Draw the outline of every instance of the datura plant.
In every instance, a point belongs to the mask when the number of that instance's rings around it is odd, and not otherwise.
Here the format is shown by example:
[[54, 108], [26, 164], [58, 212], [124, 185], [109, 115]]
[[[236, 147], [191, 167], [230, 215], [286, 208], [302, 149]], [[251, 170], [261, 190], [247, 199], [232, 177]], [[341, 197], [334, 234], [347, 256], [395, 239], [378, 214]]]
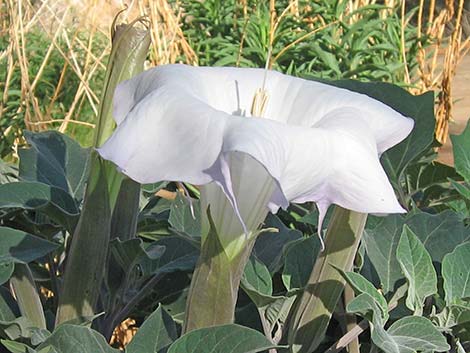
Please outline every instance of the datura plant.
[[[349, 271], [365, 220], [365, 214], [405, 213], [396, 196], [379, 160], [381, 154], [404, 139], [412, 131], [413, 121], [380, 102], [359, 93], [262, 69], [192, 67], [183, 65], [167, 65], [149, 70], [119, 85], [114, 94], [114, 116], [117, 126], [115, 133], [97, 150], [102, 157], [115, 163], [123, 174], [142, 184], [164, 181], [178, 181], [198, 185], [201, 190], [202, 220], [201, 254], [193, 276], [187, 305], [184, 331], [233, 322], [240, 279], [260, 228], [268, 212], [274, 213], [292, 203], [315, 202], [319, 211], [318, 230], [322, 232], [322, 222], [329, 206], [333, 204], [357, 214], [354, 229], [356, 240], [351, 243], [344, 270]], [[328, 242], [334, 249], [337, 235], [331, 234]], [[335, 217], [340, 222], [349, 222], [351, 216]], [[313, 298], [307, 297], [304, 301], [310, 303]], [[330, 254], [327, 246], [323, 255]], [[302, 318], [293, 320], [302, 323]]]

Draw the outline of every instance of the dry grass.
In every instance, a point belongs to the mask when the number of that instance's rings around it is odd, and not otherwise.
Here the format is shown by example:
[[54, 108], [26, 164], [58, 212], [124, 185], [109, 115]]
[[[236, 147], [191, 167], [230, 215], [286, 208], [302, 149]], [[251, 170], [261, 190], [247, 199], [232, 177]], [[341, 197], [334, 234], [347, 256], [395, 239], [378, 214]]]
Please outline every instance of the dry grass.
[[[14, 71], [19, 69], [21, 76], [21, 106], [16, 113], [24, 115], [25, 128], [34, 131], [40, 131], [53, 127], [62, 132], [67, 131], [70, 125], [80, 125], [92, 129], [94, 119], [83, 119], [83, 110], [85, 106], [91, 107], [93, 114], [97, 115], [100, 92], [89, 83], [105, 71], [107, 57], [110, 51], [109, 29], [114, 16], [120, 9], [125, 8], [124, 3], [93, 0], [72, 1], [60, 0], [44, 0], [37, 2], [26, 0], [0, 0], [0, 8], [7, 11], [2, 12], [0, 34], [10, 38], [9, 45], [0, 52], [0, 60], [5, 60], [7, 64], [7, 74], [1, 87], [0, 120], [7, 102]], [[152, 49], [148, 65], [173, 63], [182, 58], [186, 63], [195, 64], [198, 58], [185, 39], [180, 27], [181, 9], [171, 7], [166, 0], [145, 0], [133, 2], [129, 6], [123, 17], [132, 19], [140, 15], [147, 15], [151, 22]], [[40, 106], [37, 91], [46, 67], [50, 64], [52, 56], [59, 54], [63, 59], [64, 64], [47, 106]], [[32, 54], [28, 51], [29, 33], [39, 30], [47, 37], [48, 43], [41, 63], [33, 73], [30, 63]], [[53, 108], [63, 92], [69, 75], [74, 75], [80, 83], [72, 94], [72, 102], [61, 119], [54, 118]], [[11, 129], [6, 129], [3, 134], [16, 133]]]
[[[437, 100], [435, 109], [437, 122], [436, 127], [436, 138], [440, 143], [444, 144], [448, 138], [449, 124], [452, 120], [453, 100], [451, 85], [457, 67], [461, 60], [470, 50], [470, 38], [463, 38], [462, 21], [462, 16], [464, 8], [464, 0], [460, 0], [456, 9], [453, 0], [446, 0], [444, 9], [437, 10], [435, 1], [426, 2], [421, 0], [418, 13], [418, 36], [427, 36], [433, 45], [425, 47], [421, 46], [418, 55], [419, 69], [417, 73], [414, 93], [421, 93], [430, 90], [438, 92]], [[453, 28], [449, 34], [449, 28]]]

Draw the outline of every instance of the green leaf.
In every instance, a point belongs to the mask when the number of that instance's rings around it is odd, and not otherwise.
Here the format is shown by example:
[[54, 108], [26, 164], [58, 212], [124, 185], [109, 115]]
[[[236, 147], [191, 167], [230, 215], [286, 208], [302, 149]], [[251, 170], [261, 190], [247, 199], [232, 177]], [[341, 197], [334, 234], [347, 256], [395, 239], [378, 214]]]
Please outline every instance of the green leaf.
[[274, 228], [278, 229], [278, 232], [262, 232], [256, 240], [253, 252], [259, 260], [265, 264], [270, 272], [272, 274], [278, 271], [282, 264], [283, 248], [289, 243], [302, 238], [302, 233], [297, 230], [291, 229], [285, 226], [283, 222], [276, 216], [270, 213], [269, 213], [265, 221], [264, 228]]
[[453, 167], [434, 161], [433, 162], [424, 164], [417, 164], [408, 170], [409, 181], [410, 183], [416, 191], [425, 189], [431, 186], [437, 185], [441, 185], [447, 183], [449, 178], [459, 180], [461, 179]]
[[0, 287], [0, 321], [5, 323], [6, 322], [10, 322], [15, 320], [16, 316], [19, 316], [19, 309], [16, 301], [9, 290], [4, 287]]
[[195, 330], [186, 334], [181, 337], [170, 346], [168, 353], [251, 353], [260, 352], [272, 348], [278, 347], [272, 343], [262, 334], [252, 329], [234, 324], [217, 326]]
[[453, 188], [464, 198], [468, 200], [470, 200], [470, 187], [466, 184], [457, 182], [451, 179], [449, 179], [450, 182]]
[[6, 227], [0, 227], [0, 263], [9, 263], [13, 262], [20, 263], [28, 263], [41, 257], [55, 250], [58, 246], [57, 244], [47, 241], [19, 230]]
[[176, 326], [172, 319], [160, 305], [144, 322], [126, 348], [126, 353], [165, 353], [169, 345], [175, 341], [177, 337]]
[[30, 338], [34, 327], [30, 320], [25, 317], [21, 316], [12, 320], [4, 321], [0, 321], [0, 328], [3, 333], [3, 335], [13, 340], [17, 340], [21, 338]]
[[[172, 227], [178, 231], [189, 235], [193, 237], [201, 237], [200, 205], [199, 201], [193, 199], [190, 201], [178, 192], [176, 199], [172, 202], [170, 210], [170, 215], [168, 221]], [[190, 210], [192, 206], [193, 211]]]
[[370, 217], [371, 221], [376, 221], [375, 227], [371, 228], [366, 228], [363, 235], [363, 241], [368, 255], [379, 277], [384, 294], [387, 295], [395, 290], [398, 282], [403, 276], [398, 262], [395, 255], [404, 222], [403, 216], [398, 215], [391, 215], [384, 218], [378, 218]]
[[431, 257], [417, 236], [413, 233], [409, 227], [405, 225], [397, 248], [396, 256], [402, 270], [408, 282], [408, 294], [406, 300], [406, 304], [409, 309], [421, 314], [425, 298], [437, 292], [437, 276], [432, 263]]
[[83, 353], [87, 352], [94, 353], [119, 353], [119, 350], [110, 347], [103, 336], [97, 332], [87, 327], [67, 324], [63, 324], [58, 327], [47, 340], [36, 349], [39, 350], [49, 347], [55, 350], [54, 353]]
[[470, 182], [470, 120], [469, 120], [466, 127], [463, 132], [459, 135], [451, 135], [451, 139], [453, 147], [454, 161], [457, 172], [468, 182]]
[[455, 247], [465, 242], [470, 240], [470, 228], [466, 227], [460, 216], [457, 213], [450, 210], [449, 210], [434, 215], [423, 212], [416, 213], [405, 221], [408, 226], [421, 241], [431, 256], [432, 260], [437, 264], [441, 263], [445, 255], [453, 251]]
[[59, 224], [65, 227], [72, 232], [77, 222], [79, 213], [78, 207], [72, 197], [66, 192], [61, 189], [41, 183], [33, 182], [16, 182], [7, 184], [0, 185], [0, 209], [13, 208], [18, 208], [28, 210], [34, 210], [42, 212]]
[[319, 239], [315, 234], [309, 237], [297, 240], [288, 246], [285, 257], [282, 278], [284, 284], [289, 291], [305, 287], [307, 283], [321, 247]]
[[255, 256], [252, 255], [245, 267], [243, 275], [241, 279], [241, 286], [254, 303], [258, 308], [263, 307], [275, 301], [277, 298], [272, 296], [272, 291], [273, 289], [271, 275], [266, 266], [261, 262], [257, 260]]
[[462, 299], [470, 297], [470, 241], [459, 246], [451, 253], [445, 256], [442, 265], [442, 274], [444, 281], [445, 300], [448, 305], [460, 303]]
[[470, 329], [470, 308], [468, 304], [464, 305], [457, 305], [451, 304], [450, 306], [446, 306], [440, 313], [434, 316], [437, 320], [438, 326], [448, 329], [454, 329], [457, 325], [461, 326], [458, 329], [461, 335], [465, 331], [467, 337], [469, 337]]
[[18, 171], [16, 167], [16, 166], [8, 164], [0, 158], [0, 184], [10, 183], [13, 182], [17, 181], [17, 177]]
[[36, 353], [37, 351], [30, 347], [25, 344], [19, 342], [7, 340], [0, 340], [0, 341], [4, 347], [8, 349], [9, 352], [14, 353]]
[[386, 353], [404, 353], [429, 352], [443, 352], [447, 351], [451, 348], [447, 343], [446, 339], [430, 321], [424, 317], [414, 316], [409, 316], [401, 319], [392, 324], [387, 331], [380, 327], [374, 327], [372, 334], [372, 339], [375, 344]]
[[275, 301], [270, 304], [265, 308], [263, 313], [265, 320], [269, 323], [270, 333], [275, 329], [276, 325], [283, 327], [287, 321], [289, 313], [297, 296], [293, 296], [287, 297], [277, 297]]
[[133, 271], [138, 265], [143, 276], [148, 276], [152, 274], [152, 266], [146, 266], [142, 266], [143, 263], [151, 262], [149, 263], [157, 262], [166, 250], [164, 246], [150, 244], [152, 245], [145, 247], [143, 241], [138, 238], [123, 241], [116, 239], [111, 242], [111, 251], [117, 263], [123, 271], [128, 272]]
[[[1, 263], [0, 264], [0, 285], [4, 284], [6, 282], [10, 279], [12, 272], [13, 274], [14, 267], [14, 263], [12, 262], [3, 262]], [[1, 227], [0, 229], [0, 235], [1, 233]], [[1, 242], [1, 238], [0, 239], [0, 244]]]
[[25, 131], [25, 138], [29, 145], [29, 148], [19, 150], [20, 161], [19, 168], [19, 174], [21, 179], [25, 181], [35, 182], [39, 182], [62, 189], [80, 201], [83, 197], [84, 189], [88, 174], [90, 161], [89, 156], [89, 150], [82, 148], [79, 144], [69, 137], [56, 131], [48, 131], [36, 133]]
[[366, 293], [372, 297], [376, 302], [381, 310], [382, 316], [385, 320], [388, 318], [388, 306], [386, 301], [382, 294], [375, 288], [373, 284], [369, 282], [366, 278], [359, 274], [354, 272], [346, 272], [339, 270], [343, 277], [353, 289], [356, 295], [359, 295], [363, 293]]
[[152, 261], [151, 265], [148, 261], [143, 261], [141, 265], [144, 269], [146, 266], [151, 266], [151, 273], [155, 275], [156, 274], [168, 273], [176, 271], [191, 271], [194, 267], [199, 256], [199, 250], [190, 242], [182, 238], [175, 236], [163, 238], [151, 245], [156, 246], [165, 246], [165, 251], [161, 257], [159, 257], [157, 261]]
[[121, 240], [127, 240], [135, 237], [137, 229], [137, 224], [139, 213], [139, 206], [141, 185], [136, 182], [128, 178], [124, 178], [122, 181], [114, 209], [112, 214], [111, 227], [111, 239], [118, 238]]
[[367, 319], [375, 325], [381, 328], [385, 323], [387, 319], [388, 315], [386, 316], [383, 315], [383, 311], [376, 299], [373, 296], [366, 292], [360, 294], [348, 303], [346, 308], [347, 312], [357, 314]]

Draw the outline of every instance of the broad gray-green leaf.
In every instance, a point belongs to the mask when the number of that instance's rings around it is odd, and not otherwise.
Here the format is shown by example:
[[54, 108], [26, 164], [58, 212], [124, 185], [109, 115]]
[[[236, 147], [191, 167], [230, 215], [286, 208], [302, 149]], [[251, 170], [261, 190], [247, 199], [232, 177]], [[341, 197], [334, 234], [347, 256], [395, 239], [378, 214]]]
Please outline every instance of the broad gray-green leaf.
[[17, 177], [18, 171], [16, 166], [8, 164], [0, 158], [0, 184], [3, 184], [17, 181]]
[[16, 301], [11, 294], [10, 290], [4, 287], [0, 287], [0, 322], [10, 322], [15, 320], [16, 316], [19, 316], [19, 309]]
[[4, 321], [0, 321], [0, 329], [2, 332], [2, 334], [12, 340], [17, 340], [21, 338], [26, 338], [30, 339], [34, 326], [29, 319], [23, 316], [19, 316], [13, 320]]
[[431, 258], [429, 254], [422, 243], [409, 227], [405, 225], [397, 248], [397, 259], [408, 283], [408, 294], [406, 300], [407, 307], [414, 312], [421, 313], [425, 298], [437, 292], [437, 276], [433, 266]]
[[177, 271], [189, 271], [193, 269], [197, 261], [199, 254], [199, 250], [190, 242], [176, 236], [166, 237], [151, 244], [154, 246], [165, 246], [165, 251], [161, 257], [159, 257], [157, 261], [151, 261], [146, 260], [141, 263], [141, 266], [149, 266], [149, 271], [151, 267], [153, 274], [159, 274]]
[[0, 340], [0, 341], [5, 348], [8, 349], [9, 352], [14, 353], [37, 353], [37, 351], [23, 343], [9, 340]]
[[54, 243], [47, 241], [19, 230], [6, 227], [0, 227], [0, 263], [8, 263], [12, 262], [23, 263], [28, 263], [45, 255], [56, 249], [58, 245]]
[[65, 324], [58, 327], [46, 341], [36, 349], [39, 350], [49, 347], [55, 350], [55, 353], [115, 353], [119, 353], [119, 350], [110, 347], [103, 336], [97, 332], [87, 327]]
[[[148, 266], [148, 263], [156, 262], [163, 254], [166, 250], [165, 246], [152, 245], [145, 247], [143, 241], [138, 238], [128, 240], [123, 241], [116, 239], [111, 242], [111, 251], [116, 262], [120, 265], [122, 270], [126, 272], [134, 270], [136, 266], [140, 265], [140, 271], [143, 276], [151, 276], [152, 266]], [[146, 266], [141, 266], [144, 262]], [[146, 270], [150, 269], [150, 271]]]
[[288, 246], [285, 257], [283, 273], [282, 274], [282, 279], [284, 284], [289, 291], [305, 287], [307, 283], [321, 247], [319, 239], [315, 234], [307, 238], [300, 239]]
[[16, 182], [7, 184], [0, 185], [0, 209], [15, 208], [30, 210], [34, 210], [42, 212], [58, 223], [65, 227], [72, 232], [78, 220], [79, 210], [73, 198], [66, 192], [59, 188], [45, 184], [36, 182]]
[[383, 326], [385, 323], [388, 316], [384, 316], [382, 309], [376, 299], [369, 294], [365, 292], [352, 299], [348, 304], [346, 308], [347, 312], [357, 314], [367, 319], [372, 322], [377, 326]]
[[456, 305], [452, 304], [452, 305], [446, 307], [438, 314], [432, 317], [436, 319], [439, 326], [448, 329], [452, 329], [455, 331], [454, 334], [459, 334], [460, 337], [463, 333], [468, 337], [464, 340], [468, 340], [470, 333], [470, 307], [467, 305]]
[[445, 211], [434, 215], [429, 213], [421, 212], [416, 213], [405, 221], [408, 226], [421, 241], [431, 256], [432, 260], [437, 264], [441, 263], [445, 255], [453, 251], [455, 247], [465, 242], [470, 240], [470, 228], [466, 227], [460, 216], [457, 213], [450, 210]]
[[449, 350], [450, 346], [447, 344], [446, 339], [428, 319], [418, 316], [407, 316], [397, 321], [391, 325], [387, 331], [380, 327], [374, 327], [372, 333], [372, 339], [375, 344], [386, 353], [406, 353], [427, 352], [444, 352]]
[[466, 127], [463, 132], [459, 135], [451, 135], [451, 137], [453, 148], [454, 159], [455, 167], [458, 173], [463, 176], [466, 181], [470, 183], [470, 120], [469, 120]]
[[464, 198], [468, 200], [470, 200], [470, 187], [465, 183], [460, 183], [451, 179], [449, 179], [450, 182], [453, 188]]
[[29, 148], [19, 150], [20, 161], [19, 170], [20, 178], [26, 181], [39, 182], [62, 189], [77, 199], [82, 199], [89, 168], [89, 150], [82, 148], [79, 144], [69, 137], [56, 131], [48, 131], [36, 133], [25, 131], [25, 137], [29, 145]]
[[257, 260], [255, 256], [251, 256], [245, 267], [243, 275], [241, 279], [241, 286], [243, 289], [252, 300], [258, 308], [266, 306], [276, 300], [276, 298], [272, 296], [272, 281], [270, 273], [266, 266], [261, 262]]
[[414, 190], [423, 190], [432, 186], [441, 185], [448, 183], [449, 178], [457, 180], [461, 180], [462, 179], [453, 167], [434, 161], [432, 163], [422, 164], [418, 164], [414, 165], [407, 170], [407, 174], [409, 179], [409, 182]]
[[126, 348], [126, 353], [165, 353], [169, 345], [175, 341], [177, 337], [176, 327], [173, 320], [160, 305], [144, 322]]
[[172, 227], [178, 231], [189, 235], [195, 237], [201, 237], [200, 205], [199, 200], [185, 198], [182, 194], [178, 192], [176, 199], [172, 202], [170, 210], [170, 215], [168, 221]]
[[115, 206], [112, 213], [111, 226], [111, 239], [118, 238], [123, 241], [134, 238], [136, 235], [139, 212], [139, 208], [141, 189], [141, 185], [138, 183], [128, 178], [124, 178], [121, 183]]
[[388, 306], [386, 301], [382, 294], [375, 288], [373, 284], [360, 274], [353, 272], [346, 272], [339, 270], [342, 275], [352, 288], [353, 288], [356, 295], [359, 295], [363, 293], [367, 293], [376, 301], [382, 312], [382, 317], [386, 319], [388, 318]]
[[[12, 262], [3, 262], [1, 263], [0, 264], [0, 285], [1, 285], [9, 280], [13, 272], [14, 268], [14, 263]], [[1, 244], [1, 240], [0, 238], [0, 242]], [[1, 233], [1, 229], [0, 231]]]
[[303, 238], [301, 232], [286, 227], [282, 221], [276, 216], [270, 213], [269, 213], [265, 221], [264, 228], [273, 228], [278, 229], [278, 232], [264, 232], [259, 235], [256, 241], [253, 252], [260, 261], [264, 263], [272, 274], [278, 271], [282, 265], [283, 248], [290, 242]]
[[384, 294], [387, 295], [396, 289], [397, 283], [403, 276], [398, 262], [396, 258], [396, 251], [404, 222], [403, 216], [398, 215], [391, 215], [384, 218], [369, 217], [372, 221], [376, 221], [375, 228], [366, 228], [363, 234], [363, 241], [368, 255], [380, 279]]
[[275, 326], [277, 322], [282, 327], [286, 323], [290, 310], [295, 301], [296, 297], [295, 295], [288, 297], [277, 297], [275, 301], [267, 306], [264, 311], [264, 316], [270, 326], [271, 332]]
[[442, 275], [444, 279], [445, 300], [448, 305], [455, 304], [459, 304], [462, 299], [470, 297], [470, 241], [459, 246], [451, 253], [445, 256], [442, 265]]
[[170, 346], [168, 353], [254, 353], [264, 351], [271, 348], [277, 347], [267, 339], [264, 335], [259, 332], [249, 328], [233, 324], [209, 327], [192, 331], [182, 336]]

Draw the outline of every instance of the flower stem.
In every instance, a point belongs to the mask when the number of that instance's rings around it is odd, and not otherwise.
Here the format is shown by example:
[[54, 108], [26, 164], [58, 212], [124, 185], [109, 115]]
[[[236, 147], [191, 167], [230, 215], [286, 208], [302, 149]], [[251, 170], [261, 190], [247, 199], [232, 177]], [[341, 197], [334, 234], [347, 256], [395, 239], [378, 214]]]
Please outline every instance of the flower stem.
[[336, 268], [347, 271], [351, 269], [365, 224], [368, 215], [347, 210], [336, 206], [325, 239], [325, 249], [320, 255], [314, 266], [307, 285], [303, 292], [297, 299], [289, 322], [288, 341], [292, 353], [305, 353], [314, 351], [323, 340], [329, 321], [344, 288], [345, 282]]
[[228, 257], [220, 241], [211, 217], [208, 210], [208, 216], [210, 224], [210, 230], [201, 247], [201, 253], [192, 280], [186, 308], [185, 320], [183, 330], [184, 333], [197, 329], [224, 324], [233, 323], [234, 319], [234, 315], [240, 281], [245, 266], [248, 260], [254, 244], [256, 237], [254, 236], [248, 239], [240, 252], [233, 258]]

